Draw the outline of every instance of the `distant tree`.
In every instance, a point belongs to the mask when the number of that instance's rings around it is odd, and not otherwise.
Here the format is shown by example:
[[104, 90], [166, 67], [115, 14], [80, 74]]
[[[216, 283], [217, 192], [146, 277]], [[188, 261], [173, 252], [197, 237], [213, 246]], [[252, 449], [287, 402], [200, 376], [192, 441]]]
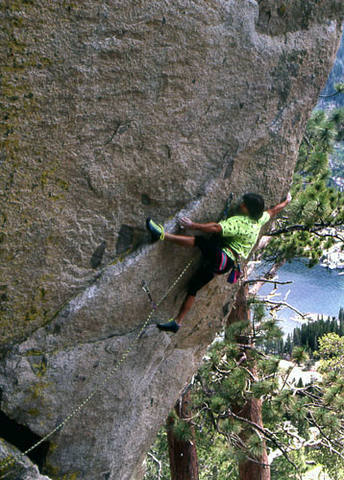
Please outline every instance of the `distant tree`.
[[329, 317], [325, 320], [323, 315], [319, 316], [317, 321], [305, 323], [300, 327], [295, 328], [292, 335], [288, 341], [287, 337], [288, 348], [291, 352], [296, 347], [303, 347], [312, 358], [313, 354], [319, 347], [318, 340], [324, 335], [328, 333], [336, 333], [340, 336], [344, 336], [344, 318], [340, 320], [339, 316], [343, 316], [343, 309], [341, 308], [338, 315], [338, 320], [336, 317]]
[[301, 345], [301, 332], [300, 328], [295, 328], [293, 332], [293, 345], [296, 346], [297, 346]]
[[288, 333], [287, 338], [284, 347], [284, 353], [289, 354], [289, 356], [292, 352], [293, 344], [290, 333], [289, 335]]
[[329, 96], [336, 92], [334, 85], [338, 83], [343, 81], [344, 75], [344, 37], [342, 37], [341, 43], [339, 49], [337, 53], [336, 59], [332, 69], [325, 87], [320, 96], [320, 100], [319, 104], [321, 108], [326, 109], [329, 107], [332, 108], [334, 105], [338, 107], [344, 105], [344, 95]]
[[304, 386], [303, 382], [302, 377], [300, 377], [296, 385], [297, 388], [303, 388]]
[[340, 336], [344, 336], [344, 310], [341, 306], [339, 313], [339, 334]]
[[297, 346], [293, 348], [292, 353], [292, 357], [293, 359], [299, 366], [307, 361], [309, 357], [307, 353], [304, 348], [300, 346]]
[[344, 311], [343, 307], [341, 307], [339, 313], [339, 315], [338, 316], [340, 321], [344, 320]]

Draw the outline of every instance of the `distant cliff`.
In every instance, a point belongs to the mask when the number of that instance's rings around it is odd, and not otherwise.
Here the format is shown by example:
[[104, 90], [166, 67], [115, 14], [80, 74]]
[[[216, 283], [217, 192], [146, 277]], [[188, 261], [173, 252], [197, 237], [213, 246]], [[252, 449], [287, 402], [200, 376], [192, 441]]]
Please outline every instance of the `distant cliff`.
[[[192, 256], [197, 261], [197, 253], [162, 243], [149, 245], [143, 219], [150, 214], [173, 231], [177, 214], [184, 213], [199, 221], [217, 219], [230, 192], [236, 201], [245, 190], [263, 193], [268, 206], [277, 202], [287, 193], [305, 124], [330, 71], [340, 39], [344, 6], [337, 0], [295, 2], [240, 0], [119, 2], [18, 0], [0, 3], [1, 32], [2, 141], [0, 184], [1, 317], [0, 404], [3, 417], [29, 428], [24, 435], [44, 435], [62, 421], [68, 413], [101, 384], [131, 342], [152, 307], [140, 284], [145, 279], [155, 299], [161, 298]], [[231, 305], [235, 290], [219, 278], [201, 292], [184, 328], [174, 337], [161, 333], [151, 324], [120, 369], [79, 415], [71, 420], [42, 450], [43, 473], [56, 480], [130, 480], [140, 477], [141, 461], [186, 381], [193, 375]], [[153, 318], [166, 319], [177, 311], [183, 296], [189, 270]], [[8, 439], [4, 426], [0, 434]]]

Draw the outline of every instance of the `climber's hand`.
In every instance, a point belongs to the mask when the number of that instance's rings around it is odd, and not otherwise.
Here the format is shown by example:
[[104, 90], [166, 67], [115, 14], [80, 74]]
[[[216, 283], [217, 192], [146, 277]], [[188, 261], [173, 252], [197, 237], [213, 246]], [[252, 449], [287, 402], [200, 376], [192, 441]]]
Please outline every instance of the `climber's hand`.
[[180, 226], [183, 228], [192, 228], [193, 222], [187, 217], [183, 217], [179, 219]]
[[291, 194], [289, 191], [288, 193], [285, 200], [277, 205], [267, 210], [271, 218], [279, 214], [290, 202], [292, 198]]

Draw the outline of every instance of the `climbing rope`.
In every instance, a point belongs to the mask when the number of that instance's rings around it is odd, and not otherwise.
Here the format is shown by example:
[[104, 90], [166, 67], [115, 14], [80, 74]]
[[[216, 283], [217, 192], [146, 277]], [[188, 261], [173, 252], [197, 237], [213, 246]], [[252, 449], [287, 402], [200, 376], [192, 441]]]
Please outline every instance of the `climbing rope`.
[[[0, 471], [11, 466], [28, 454], [60, 430], [74, 417], [80, 413], [82, 409], [86, 406], [95, 395], [102, 390], [114, 374], [124, 362], [143, 333], [155, 311], [167, 297], [188, 270], [193, 262], [191, 259], [180, 274], [169, 287], [165, 293], [157, 303], [157, 304], [152, 303], [152, 309], [133, 340], [118, 361], [106, 376], [104, 380], [77, 406], [71, 411], [72, 412], [52, 430], [28, 449], [17, 456], [14, 455], [7, 457], [2, 461], [0, 461]], [[14, 469], [13, 467], [10, 471], [0, 476], [1, 480], [6, 478]], [[149, 290], [147, 284], [143, 281], [142, 286], [146, 286], [145, 291]]]

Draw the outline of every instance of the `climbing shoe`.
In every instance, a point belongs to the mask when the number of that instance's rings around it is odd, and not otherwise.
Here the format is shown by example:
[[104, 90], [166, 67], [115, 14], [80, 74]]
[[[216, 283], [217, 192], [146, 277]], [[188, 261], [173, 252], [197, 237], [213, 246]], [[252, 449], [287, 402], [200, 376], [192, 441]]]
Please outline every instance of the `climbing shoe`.
[[146, 226], [147, 228], [150, 232], [153, 238], [153, 240], [163, 240], [165, 235], [164, 231], [164, 227], [160, 224], [158, 224], [151, 219], [149, 216], [146, 221]]
[[174, 333], [175, 333], [179, 330], [180, 326], [176, 323], [176, 321], [172, 319], [172, 320], [166, 323], [158, 323], [157, 326], [160, 330], [165, 331], [170, 331]]

